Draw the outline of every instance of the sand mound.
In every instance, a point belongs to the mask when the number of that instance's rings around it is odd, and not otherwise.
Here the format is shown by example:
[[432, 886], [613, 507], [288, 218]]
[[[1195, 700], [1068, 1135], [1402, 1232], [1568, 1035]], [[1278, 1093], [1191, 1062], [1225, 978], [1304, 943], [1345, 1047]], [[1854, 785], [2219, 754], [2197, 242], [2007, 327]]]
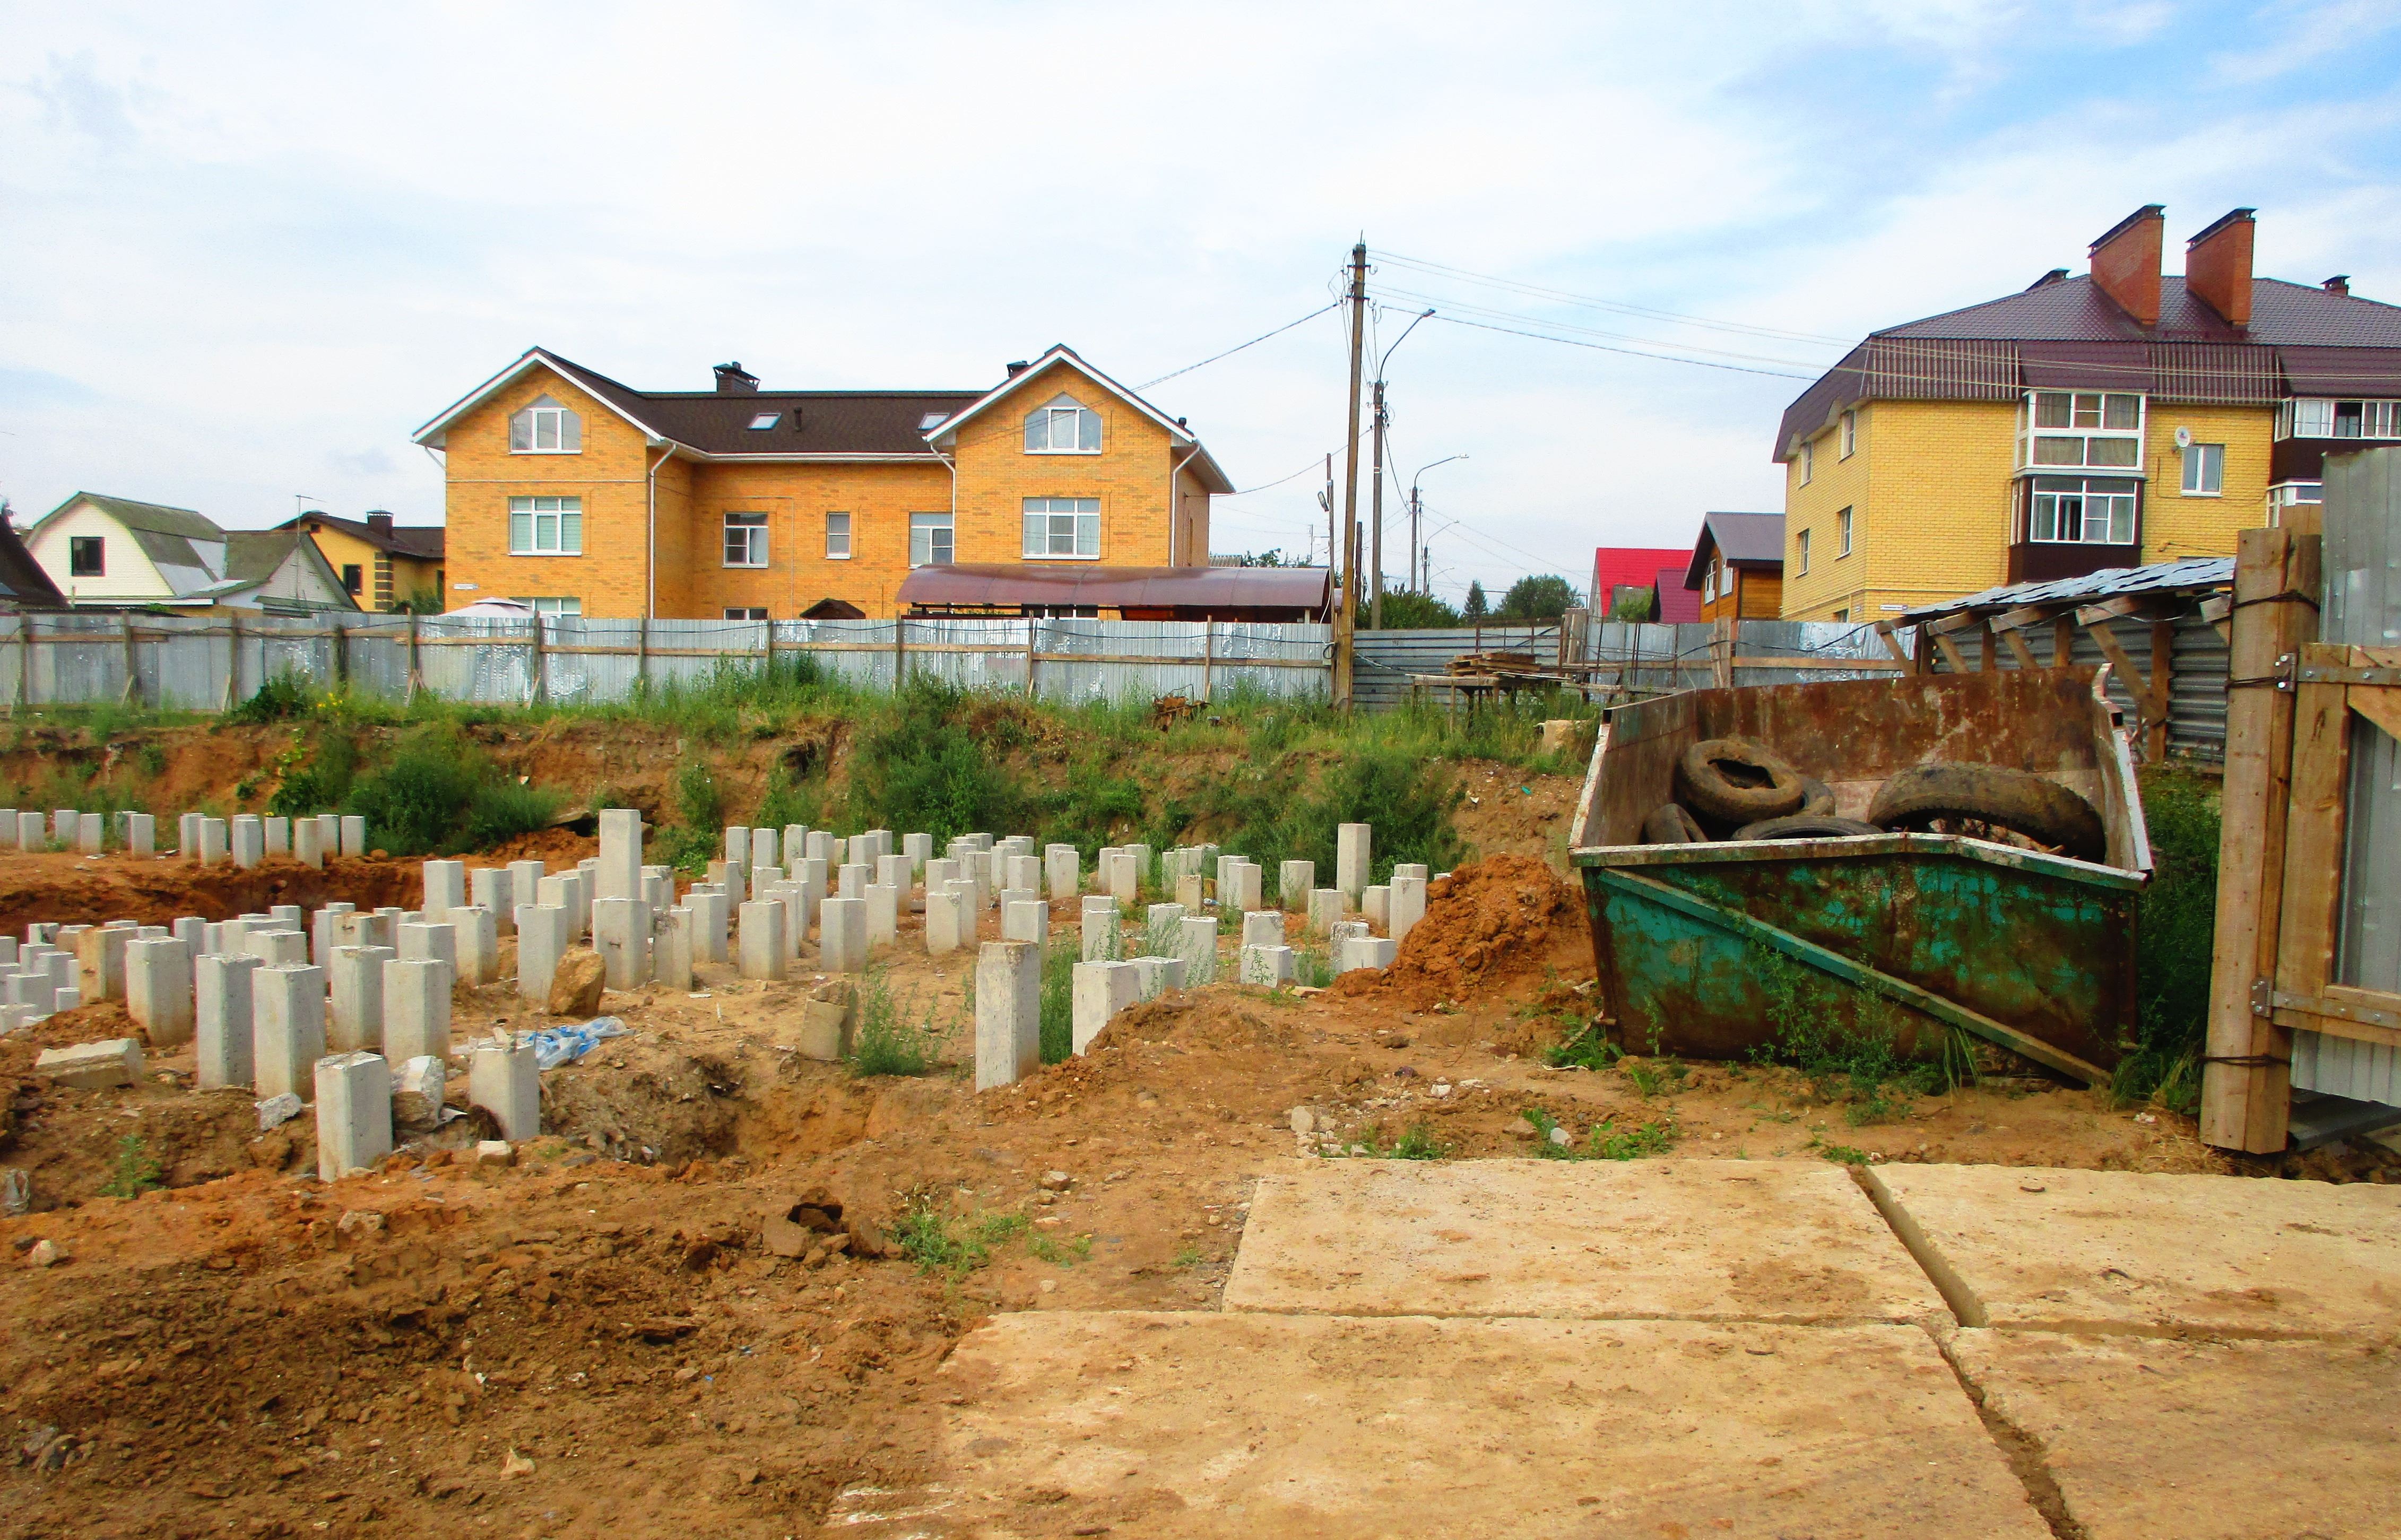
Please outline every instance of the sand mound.
[[1560, 881], [1540, 860], [1502, 854], [1461, 867], [1429, 887], [1427, 912], [1405, 939], [1393, 966], [1379, 974], [1364, 972], [1344, 975], [1336, 986], [1344, 994], [1398, 993], [1410, 1009], [1425, 1009], [1553, 971], [1590, 968], [1591, 953], [1578, 891]]

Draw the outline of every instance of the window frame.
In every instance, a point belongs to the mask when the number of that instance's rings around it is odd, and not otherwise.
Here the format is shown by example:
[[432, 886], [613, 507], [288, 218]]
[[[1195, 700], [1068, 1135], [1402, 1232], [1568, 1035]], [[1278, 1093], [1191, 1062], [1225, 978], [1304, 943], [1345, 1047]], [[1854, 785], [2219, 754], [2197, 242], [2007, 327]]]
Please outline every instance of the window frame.
[[767, 606], [728, 606], [723, 607], [722, 619], [727, 621], [737, 621], [754, 623], [771, 620]]
[[[926, 566], [956, 565], [956, 531], [954, 515], [949, 511], [913, 511], [910, 514], [909, 565], [912, 569]], [[938, 557], [935, 552], [938, 543], [948, 553]], [[926, 554], [920, 557], [921, 547]]]
[[[514, 557], [581, 557], [583, 553], [582, 497], [533, 495], [508, 497], [509, 554]], [[539, 540], [545, 514], [554, 522], [555, 544], [547, 549]], [[528, 519], [528, 545], [519, 546], [517, 537], [517, 518], [521, 512]], [[574, 523], [574, 545], [570, 548], [566, 544], [567, 518], [571, 513]]]
[[[2020, 402], [2016, 440], [2016, 470], [2021, 473], [2053, 476], [2091, 474], [2112, 478], [2141, 477], [2147, 469], [2146, 449], [2149, 420], [2147, 394], [2136, 391], [2038, 388], [2024, 391]], [[2094, 443], [2123, 444], [2132, 450], [2132, 459], [2124, 462], [2096, 462], [2092, 458]], [[2040, 459], [2043, 444], [2079, 444], [2079, 458], [2073, 461]], [[2109, 427], [2109, 416], [2118, 402], [2134, 402], [2133, 422], [2131, 427]], [[2041, 420], [2047, 402], [2065, 401], [2067, 422], [2046, 424]], [[2089, 399], [2094, 421], [2079, 421]]]
[[1812, 538], [1812, 531], [1806, 528], [1799, 530], [1796, 537], [1796, 576], [1806, 575], [1810, 568]]
[[[722, 566], [729, 569], [760, 570], [770, 566], [769, 513], [749, 510], [728, 510], [721, 512], [720, 557]], [[745, 559], [734, 559], [735, 536], [738, 531], [743, 536], [742, 546]]]
[[[1105, 437], [1101, 413], [1063, 392], [1028, 413], [1022, 425], [1024, 454], [1032, 455], [1069, 455], [1096, 456], [1104, 453]], [[1070, 447], [1059, 447], [1053, 443], [1057, 419], [1063, 416], [1075, 419], [1077, 443]], [[1036, 419], [1042, 420], [1044, 445], [1036, 448], [1032, 442]], [[1089, 418], [1092, 442], [1090, 447], [1083, 446], [1083, 428]]]
[[[548, 596], [510, 595], [514, 602], [524, 604], [534, 609], [538, 618], [543, 620], [582, 618], [581, 599], [580, 595]], [[572, 609], [564, 607], [572, 605]]]
[[[825, 513], [824, 553], [826, 560], [848, 561], [852, 559], [855, 548], [854, 534], [855, 523], [853, 514], [846, 511], [829, 511]], [[836, 551], [837, 531], [835, 523], [841, 521], [838, 534], [841, 549]]]
[[773, 430], [782, 422], [783, 412], [779, 410], [755, 413], [745, 428], [747, 431], [761, 432]]
[[1814, 477], [1814, 440], [1804, 440], [1800, 446], [1798, 465], [1798, 485], [1804, 486], [1811, 484]]
[[[2187, 497], [2216, 498], [2224, 497], [2224, 444], [2195, 442], [2180, 450], [2180, 495]], [[2207, 484], [2196, 484], [2196, 471], [2201, 473], [2198, 479]]]
[[[105, 536], [70, 536], [68, 556], [69, 575], [71, 579], [106, 577]], [[88, 571], [81, 566], [81, 560], [88, 551], [93, 556], [93, 564]]]
[[[2136, 478], [2079, 474], [2026, 478], [2020, 544], [2140, 546], [2143, 483]], [[2051, 510], [2053, 533], [2048, 536], [2036, 534], [2039, 498], [2072, 497], [2079, 498], [2076, 513], [2079, 535], [2064, 538], [2058, 535], [2060, 509], [2055, 501]], [[2127, 503], [2127, 531], [2124, 538], [2117, 538], [2114, 508], [2106, 512], [2108, 535], [2096, 538], [2090, 534], [2093, 517], [2089, 501], [2096, 496], [2114, 501], [2122, 497]], [[2127, 490], [2094, 493], [2089, 484], [2094, 482], [2121, 484]], [[2044, 481], [2079, 483], [2072, 493], [2065, 487], [2043, 487]]]
[[1855, 507], [1847, 506], [1837, 511], [1836, 519], [1838, 537], [1837, 561], [1852, 554], [1854, 548]]
[[[507, 424], [511, 455], [580, 455], [583, 451], [582, 438], [583, 414], [544, 393], [510, 415]], [[540, 446], [541, 429], [543, 418], [552, 418], [556, 443], [550, 447]], [[518, 444], [517, 425], [524, 418], [527, 429], [524, 446]]]
[[361, 564], [343, 564], [339, 575], [344, 592], [354, 597], [362, 596], [364, 587], [364, 573]]
[[[1101, 561], [1103, 517], [1100, 497], [1026, 497], [1021, 502], [1021, 559], [1026, 561]], [[1033, 540], [1031, 523], [1037, 518], [1043, 521], [1043, 550], [1029, 549]], [[1072, 549], [1059, 550], [1060, 520], [1068, 520], [1066, 537]], [[1088, 532], [1090, 548], [1086, 549]]]
[[1855, 454], [1857, 442], [1857, 415], [1855, 410], [1846, 410], [1840, 414], [1838, 421], [1838, 458], [1846, 460]]

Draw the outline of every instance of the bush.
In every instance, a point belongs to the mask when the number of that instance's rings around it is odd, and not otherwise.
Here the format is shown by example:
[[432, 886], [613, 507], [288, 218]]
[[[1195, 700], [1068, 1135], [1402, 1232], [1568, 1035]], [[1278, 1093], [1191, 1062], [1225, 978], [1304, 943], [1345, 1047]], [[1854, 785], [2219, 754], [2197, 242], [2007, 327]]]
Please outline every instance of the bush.
[[547, 825], [556, 815], [557, 798], [548, 791], [515, 782], [502, 774], [485, 754], [446, 723], [428, 723], [400, 740], [386, 766], [354, 781], [340, 811], [366, 818], [371, 845], [393, 855], [432, 855], [484, 847]]
[[236, 725], [259, 725], [309, 715], [314, 708], [315, 699], [308, 684], [297, 675], [283, 673], [266, 680], [255, 694], [223, 714], [224, 722]]
[[478, 786], [468, 808], [463, 838], [457, 847], [471, 850], [487, 849], [522, 835], [550, 826], [558, 812], [559, 797], [549, 789], [500, 777]]
[[920, 1076], [928, 1072], [933, 1063], [931, 1023], [922, 1027], [904, 1020], [904, 1005], [893, 996], [885, 972], [876, 967], [864, 975], [859, 991], [860, 1020], [850, 1063], [852, 1075], [861, 1078], [879, 1076]]
[[930, 832], [938, 850], [956, 835], [1013, 827], [1027, 807], [1012, 776], [990, 755], [986, 742], [1007, 743], [1014, 734], [1003, 724], [968, 725], [967, 696], [956, 688], [920, 675], [911, 680], [884, 721], [862, 737], [852, 763], [849, 814], [858, 826]]
[[2178, 770], [2158, 769], [2142, 777], [2141, 790], [2156, 870], [2141, 896], [2138, 923], [2138, 1022], [2136, 1042], [2113, 1076], [2112, 1092], [2124, 1101], [2156, 1100], [2175, 1111], [2190, 1114], [2198, 1107], [2213, 959], [2220, 821], [2219, 788], [2209, 778]]

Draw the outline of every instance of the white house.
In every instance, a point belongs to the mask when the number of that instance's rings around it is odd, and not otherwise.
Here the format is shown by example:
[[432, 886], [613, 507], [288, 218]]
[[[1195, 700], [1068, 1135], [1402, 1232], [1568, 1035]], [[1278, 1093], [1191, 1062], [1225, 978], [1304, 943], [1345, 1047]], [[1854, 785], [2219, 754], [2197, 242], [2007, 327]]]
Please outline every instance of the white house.
[[228, 532], [196, 511], [80, 491], [24, 531], [25, 546], [73, 606], [157, 606], [173, 608], [357, 608], [314, 543], [290, 530]]

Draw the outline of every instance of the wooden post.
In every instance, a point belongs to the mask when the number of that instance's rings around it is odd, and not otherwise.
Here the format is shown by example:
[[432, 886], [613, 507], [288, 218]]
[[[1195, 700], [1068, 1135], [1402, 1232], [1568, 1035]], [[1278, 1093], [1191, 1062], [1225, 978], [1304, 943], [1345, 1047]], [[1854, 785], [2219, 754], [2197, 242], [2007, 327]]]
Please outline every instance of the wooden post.
[[2148, 724], [2146, 741], [2146, 758], [2150, 764], [2163, 763], [2168, 750], [2175, 627], [2172, 620], [2154, 621], [2151, 630], [2151, 664], [2146, 716]]
[[2074, 638], [2077, 628], [2073, 611], [2069, 610], [2061, 613], [2052, 622], [2051, 661], [2053, 667], [2066, 667], [2072, 662]]
[[1035, 698], [1036, 691], [1036, 679], [1038, 618], [1029, 615], [1027, 619], [1027, 634], [1025, 651], [1025, 666], [1026, 674], [1025, 691], [1029, 700]]
[[894, 648], [894, 690], [896, 694], [899, 691], [905, 677], [905, 616], [896, 608]]
[[413, 608], [407, 614], [407, 648], [404, 697], [404, 703], [413, 702], [414, 696], [421, 687], [419, 647], [418, 616]]
[[1997, 647], [1996, 635], [1988, 623], [1979, 626], [1980, 637], [1979, 671], [1983, 672], [1996, 672], [1997, 668]]
[[30, 694], [30, 660], [34, 628], [34, 615], [21, 611], [17, 618], [17, 636], [20, 665], [16, 686], [15, 699], [11, 708], [12, 713], [28, 705]]
[[1913, 654], [1914, 672], [1920, 675], [1934, 674], [1934, 659], [1935, 647], [1931, 639], [1932, 634], [1928, 624], [1920, 623], [1914, 629]]
[[240, 630], [238, 612], [228, 610], [227, 615], [228, 656], [228, 674], [225, 695], [221, 704], [221, 710], [229, 711], [239, 701]]
[[534, 623], [530, 635], [528, 656], [529, 673], [528, 704], [538, 704], [545, 694], [545, 647], [546, 618], [538, 612], [533, 616]]
[[1734, 682], [1733, 661], [1738, 620], [1733, 615], [1722, 615], [1715, 623], [1715, 634], [1711, 644], [1713, 681], [1717, 688], [1731, 688]]
[[2263, 980], [2271, 989], [2277, 971], [2295, 734], [2295, 696], [2288, 669], [2299, 647], [2317, 634], [2316, 596], [2321, 593], [2321, 539], [2315, 532], [2287, 525], [2240, 532], [2234, 582], [2217, 906], [2200, 1124], [2200, 1138], [2213, 1146], [2263, 1153], [2281, 1152], [2288, 1142], [2291, 1034], [2274, 1024], [2257, 990]]
[[[649, 631], [650, 620], [646, 613], [639, 620], [638, 634], [637, 675], [636, 685], [638, 691], [646, 688]], [[772, 630], [772, 620], [769, 623]]]
[[122, 703], [130, 703], [136, 699], [138, 692], [138, 661], [135, 634], [130, 612], [120, 612], [126, 680], [121, 698]]
[[1214, 622], [1213, 618], [1204, 621], [1203, 686], [1203, 703], [1214, 703]]
[[774, 621], [772, 618], [761, 622], [763, 634], [762, 649], [762, 680], [772, 680], [775, 668], [775, 645]]
[[336, 618], [328, 615], [328, 623], [333, 643], [333, 664], [336, 685], [346, 693], [349, 680], [348, 631]]

